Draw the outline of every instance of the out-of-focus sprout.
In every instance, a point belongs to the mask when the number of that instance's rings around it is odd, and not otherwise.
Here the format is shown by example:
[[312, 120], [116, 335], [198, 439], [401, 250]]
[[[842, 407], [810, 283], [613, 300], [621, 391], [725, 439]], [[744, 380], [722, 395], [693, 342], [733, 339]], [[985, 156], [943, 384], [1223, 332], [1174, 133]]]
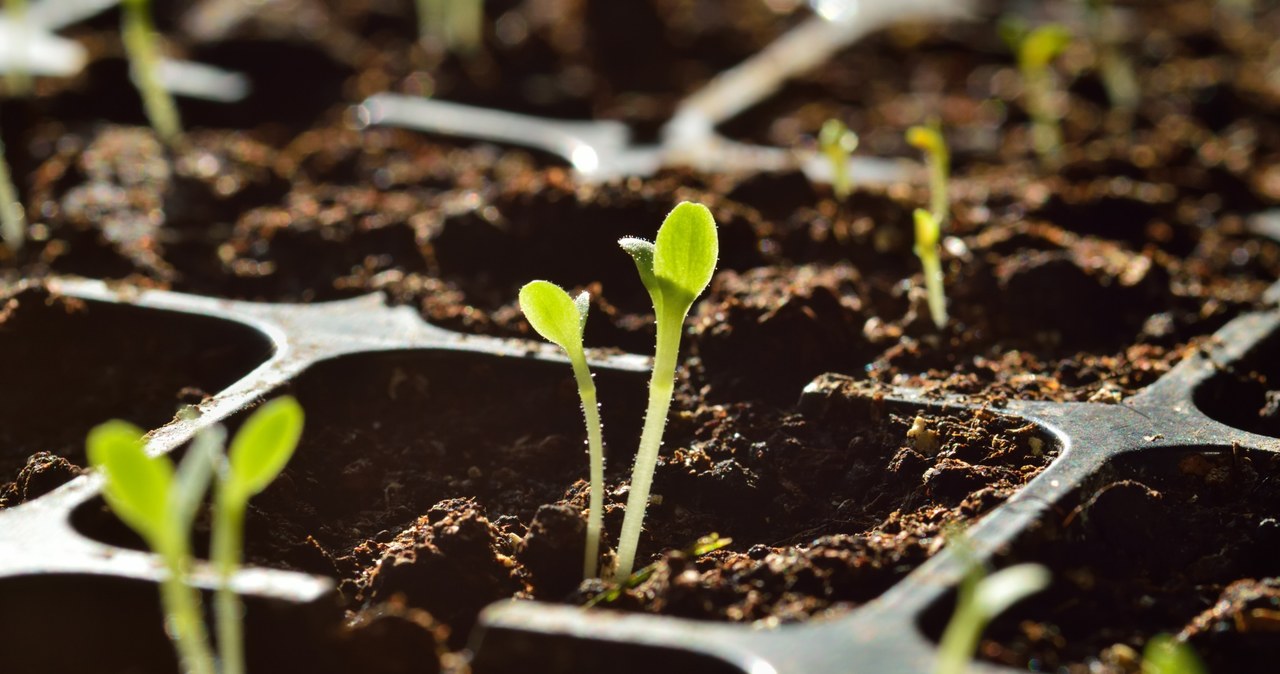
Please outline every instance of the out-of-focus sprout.
[[465, 54], [474, 52], [482, 46], [484, 13], [483, 0], [417, 0], [420, 40], [426, 43], [435, 43], [441, 45], [445, 50]]
[[157, 34], [152, 19], [149, 0], [122, 0], [122, 39], [131, 64], [132, 73], [142, 98], [145, 111], [154, 129], [163, 142], [171, 146], [178, 142], [182, 133], [180, 120], [173, 98], [161, 82], [159, 73], [160, 59]]
[[19, 200], [17, 189], [12, 180], [12, 175], [5, 154], [4, 143], [0, 140], [0, 239], [11, 251], [18, 251], [22, 246], [25, 239], [25, 216], [24, 209]]
[[931, 211], [940, 226], [945, 226], [949, 217], [949, 189], [950, 155], [939, 122], [935, 120], [927, 126], [914, 126], [908, 129], [906, 136], [908, 143], [924, 152], [926, 156], [926, 161], [929, 171], [931, 196]]
[[833, 193], [841, 202], [848, 197], [853, 187], [848, 165], [850, 156], [857, 148], [859, 141], [858, 136], [843, 123], [836, 119], [828, 119], [821, 128], [818, 137], [820, 149], [831, 165]]
[[1055, 77], [1050, 64], [1064, 50], [1071, 40], [1071, 33], [1064, 27], [1057, 24], [1047, 24], [1028, 30], [1017, 21], [1007, 20], [1000, 24], [1001, 34], [1014, 52], [1023, 81], [1026, 107], [1032, 121], [1031, 131], [1033, 148], [1045, 166], [1051, 166], [1057, 163], [1061, 151], [1062, 135], [1059, 111], [1054, 103], [1057, 96]]
[[915, 243], [914, 252], [921, 259], [931, 316], [936, 326], [941, 329], [946, 326], [948, 319], [943, 283], [944, 277], [940, 259], [940, 247], [939, 243], [941, 236], [939, 223], [931, 213], [923, 209], [916, 209], [914, 213], [915, 231]]
[[14, 33], [19, 44], [14, 45], [16, 51], [21, 55], [16, 61], [13, 68], [6, 74], [6, 86], [11, 96], [26, 96], [31, 93], [32, 83], [27, 65], [28, 51], [25, 44], [25, 38], [28, 28], [22, 24], [26, 23], [28, 0], [4, 0], [4, 8], [8, 19], [15, 27]]
[[1113, 11], [1108, 0], [1085, 0], [1087, 26], [1097, 55], [1099, 72], [1112, 107], [1130, 116], [1140, 102], [1140, 88], [1131, 62], [1122, 52], [1109, 32], [1107, 27], [1113, 23]]

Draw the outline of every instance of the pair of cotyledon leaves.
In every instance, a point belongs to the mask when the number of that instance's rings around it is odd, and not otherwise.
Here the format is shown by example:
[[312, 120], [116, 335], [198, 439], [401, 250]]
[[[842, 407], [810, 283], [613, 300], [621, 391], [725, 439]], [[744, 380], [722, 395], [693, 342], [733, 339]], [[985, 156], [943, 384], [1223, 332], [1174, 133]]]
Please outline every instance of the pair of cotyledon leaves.
[[[628, 237], [620, 240], [619, 245], [633, 258], [643, 284], [650, 295], [659, 321], [671, 320], [682, 322], [693, 302], [709, 284], [718, 256], [718, 242], [714, 218], [704, 205], [683, 201], [671, 211], [662, 224], [654, 242]], [[589, 296], [584, 292], [573, 299], [561, 288], [547, 281], [533, 281], [523, 287], [519, 294], [520, 307], [533, 328], [543, 337], [574, 355], [582, 351], [582, 335], [587, 316]]]
[[[103, 496], [119, 518], [144, 537], [153, 548], [162, 549], [175, 543], [174, 537], [182, 535], [193, 519], [219, 461], [224, 435], [220, 428], [198, 434], [181, 466], [176, 469], [167, 455], [151, 456], [146, 453], [142, 430], [126, 422], [116, 420], [101, 424], [89, 433], [86, 450], [90, 463], [104, 474]], [[242, 502], [266, 488], [284, 468], [295, 450], [302, 431], [303, 412], [296, 400], [287, 396], [266, 403], [247, 419], [232, 441], [223, 475], [222, 496], [234, 502]]]

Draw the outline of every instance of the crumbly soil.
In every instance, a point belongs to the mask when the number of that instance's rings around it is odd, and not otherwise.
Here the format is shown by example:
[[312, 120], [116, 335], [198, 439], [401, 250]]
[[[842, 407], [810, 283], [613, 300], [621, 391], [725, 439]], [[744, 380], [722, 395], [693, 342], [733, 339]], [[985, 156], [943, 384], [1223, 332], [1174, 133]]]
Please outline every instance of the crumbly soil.
[[[939, 525], [988, 511], [1048, 460], [1031, 447], [1034, 432], [993, 414], [925, 417], [946, 441], [937, 455], [911, 451], [906, 435], [915, 414], [876, 410], [875, 388], [889, 383], [966, 396], [994, 410], [1007, 398], [1117, 402], [1158, 378], [1231, 318], [1262, 306], [1262, 291], [1280, 275], [1280, 244], [1251, 234], [1245, 218], [1280, 201], [1280, 98], [1263, 75], [1273, 70], [1280, 9], [1266, 6], [1251, 23], [1216, 16], [1212, 0], [1186, 0], [1132, 8], [1135, 29], [1121, 45], [1134, 59], [1145, 97], [1130, 116], [1108, 109], [1090, 45], [1080, 40], [1056, 66], [1066, 89], [1065, 149], [1058, 167], [1040, 166], [1029, 153], [1020, 84], [990, 22], [896, 28], [873, 35], [721, 129], [731, 137], [789, 145], [808, 143], [824, 119], [838, 115], [863, 137], [863, 153], [911, 157], [902, 130], [939, 114], [955, 151], [952, 215], [942, 253], [952, 322], [942, 331], [931, 325], [912, 243], [911, 211], [929, 201], [923, 186], [861, 186], [843, 203], [799, 174], [704, 175], [681, 169], [597, 186], [582, 185], [552, 157], [389, 129], [358, 130], [349, 106], [388, 89], [565, 118], [619, 118], [650, 139], [681, 97], [805, 16], [785, 1], [490, 0], [485, 52], [469, 59], [415, 46], [409, 3], [305, 1], [243, 14], [235, 3], [206, 3], [159, 17], [177, 53], [249, 73], [257, 92], [242, 105], [181, 104], [190, 132], [182, 148], [164, 149], [142, 123], [109, 13], [69, 32], [90, 47], [90, 68], [71, 82], [44, 81], [32, 102], [4, 100], [3, 134], [32, 225], [29, 245], [15, 257], [0, 248], [0, 280], [74, 274], [220, 297], [304, 303], [378, 292], [438, 325], [469, 333], [531, 337], [514, 301], [518, 287], [534, 277], [593, 292], [588, 346], [647, 353], [654, 340], [646, 296], [616, 238], [651, 235], [678, 200], [706, 202], [720, 223], [720, 269], [690, 318], [675, 406], [642, 557], [662, 560], [651, 580], [612, 603], [622, 608], [743, 621], [784, 621], [855, 605], [875, 596], [931, 553]], [[451, 627], [450, 648], [460, 645], [480, 605], [506, 595], [581, 602], [596, 588], [576, 585], [585, 488], [576, 395], [562, 367], [546, 373], [462, 359], [449, 363], [337, 362], [294, 383], [310, 414], [309, 448], [253, 508], [249, 551], [253, 562], [333, 575], [351, 600], [378, 603], [364, 619], [392, 636], [359, 643], [372, 654], [424, 634], [423, 608]], [[58, 399], [81, 419], [0, 444], [0, 507], [45, 491], [80, 470], [84, 431], [111, 415], [152, 427], [248, 370], [218, 359], [231, 339], [197, 342], [214, 329], [193, 329], [188, 353], [149, 341], [174, 333], [163, 318], [117, 340], [50, 317], [48, 332], [16, 331], [27, 312], [62, 312], [62, 303], [23, 302], [0, 322], [0, 340], [18, 339], [0, 355], [68, 397], [9, 392], [0, 415]], [[620, 382], [604, 401], [613, 452], [608, 531], [617, 531], [642, 382]], [[712, 530], [735, 539], [729, 548], [695, 560], [675, 552]], [[1083, 635], [1062, 662], [1081, 662], [1111, 645]], [[25, 412], [0, 425], [0, 435], [38, 428]], [[113, 541], [126, 536], [88, 513], [84, 526]], [[800, 390], [823, 374], [828, 408]], [[184, 369], [210, 358], [216, 377]], [[229, 361], [253, 366], [252, 348]], [[329, 369], [347, 378], [321, 386]]]
[[997, 621], [980, 651], [986, 658], [1009, 665], [1074, 674], [1138, 674], [1142, 645], [1156, 633], [1168, 633], [1189, 641], [1213, 672], [1267, 672], [1280, 656], [1280, 641], [1276, 637], [1280, 591], [1275, 576], [1274, 551], [1280, 543], [1280, 525], [1275, 516], [1280, 505], [1280, 488], [1274, 479], [1280, 463], [1271, 453], [1241, 451], [1216, 455], [1177, 451], [1123, 461], [1082, 488], [1077, 505], [1052, 517], [1015, 552], [1051, 567], [1055, 584]]

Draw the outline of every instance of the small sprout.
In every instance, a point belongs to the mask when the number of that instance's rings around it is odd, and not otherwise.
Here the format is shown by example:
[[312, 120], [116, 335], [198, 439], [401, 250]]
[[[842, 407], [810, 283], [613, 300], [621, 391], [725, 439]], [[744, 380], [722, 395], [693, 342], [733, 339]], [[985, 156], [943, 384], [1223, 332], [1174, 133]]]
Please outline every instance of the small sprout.
[[22, 97], [28, 96], [31, 92], [32, 86], [32, 80], [27, 66], [30, 53], [25, 42], [29, 29], [25, 24], [27, 19], [28, 0], [5, 0], [4, 7], [8, 19], [14, 27], [13, 33], [18, 44], [14, 45], [14, 51], [20, 55], [16, 58], [13, 68], [6, 74], [6, 86], [11, 96]]
[[845, 124], [836, 119], [828, 119], [821, 128], [818, 137], [820, 149], [830, 163], [832, 171], [832, 187], [837, 198], [843, 201], [851, 194], [853, 185], [849, 170], [850, 155], [856, 150], [859, 142], [857, 134], [847, 128]]
[[1050, 67], [1051, 62], [1064, 50], [1071, 40], [1071, 33], [1064, 27], [1057, 24], [1045, 24], [1029, 30], [1015, 22], [1006, 21], [1001, 24], [1002, 35], [1015, 53], [1019, 69], [1023, 78], [1028, 113], [1032, 120], [1032, 146], [1045, 165], [1056, 164], [1061, 148], [1062, 136], [1058, 111], [1055, 104], [1054, 77]]
[[541, 336], [563, 349], [570, 360], [582, 404], [588, 439], [590, 470], [590, 485], [587, 536], [584, 557], [584, 578], [597, 576], [600, 537], [603, 517], [604, 457], [601, 425], [595, 387], [584, 353], [583, 336], [589, 308], [589, 293], [583, 292], [573, 299], [561, 288], [547, 281], [537, 280], [527, 284], [519, 291], [519, 305], [530, 324]]
[[438, 44], [448, 51], [459, 53], [474, 53], [482, 45], [484, 13], [483, 0], [417, 0], [420, 40], [425, 44]]
[[19, 199], [16, 187], [12, 180], [12, 175], [5, 154], [4, 144], [0, 140], [0, 238], [11, 251], [18, 251], [24, 245], [26, 228], [24, 209]]
[[122, 0], [123, 9], [122, 24], [122, 39], [129, 58], [133, 77], [141, 95], [146, 114], [160, 139], [168, 145], [173, 146], [179, 141], [182, 131], [178, 113], [173, 98], [161, 82], [159, 73], [160, 61], [158, 39], [153, 23], [148, 0]]
[[930, 179], [931, 212], [941, 227], [945, 225], [949, 218], [949, 204], [948, 187], [950, 168], [950, 154], [939, 124], [936, 120], [927, 126], [914, 126], [908, 129], [906, 136], [907, 142], [925, 153]]
[[943, 285], [944, 278], [939, 254], [940, 228], [938, 221], [931, 213], [922, 209], [916, 209], [914, 213], [915, 231], [915, 242], [914, 251], [922, 263], [929, 309], [935, 325], [940, 329], [944, 328], [948, 320], [945, 295]]
[[1009, 567], [988, 575], [986, 568], [971, 556], [966, 539], [955, 539], [959, 554], [969, 566], [958, 589], [956, 607], [939, 645], [934, 674], [966, 674], [968, 665], [977, 649], [982, 634], [989, 622], [1019, 601], [1046, 588], [1051, 580], [1050, 571], [1041, 565], [1025, 563]]
[[1108, 30], [1108, 26], [1113, 24], [1110, 3], [1106, 0], [1086, 0], [1086, 22], [1097, 56], [1101, 79], [1112, 107], [1130, 116], [1137, 109], [1140, 99], [1140, 88], [1131, 62], [1121, 51]]
[[128, 423], [116, 420], [97, 426], [87, 435], [86, 452], [90, 465], [104, 475], [103, 496], [112, 510], [123, 522], [139, 534], [164, 562], [166, 574], [161, 586], [161, 596], [167, 631], [174, 643], [184, 671], [193, 674], [215, 674], [216, 668], [202, 616], [200, 593], [186, 583], [192, 556], [189, 535], [191, 525], [210, 482], [222, 441], [215, 431], [200, 434], [177, 471], [167, 456], [150, 456], [145, 451], [142, 431]]
[[1208, 670], [1189, 644], [1167, 634], [1158, 634], [1149, 640], [1143, 652], [1142, 674], [1207, 674]]
[[633, 259], [642, 282], [649, 293], [655, 310], [657, 338], [645, 420], [634, 464], [622, 531], [620, 536], [615, 580], [622, 582], [631, 574], [665, 425], [673, 393], [680, 338], [684, 321], [694, 301], [709, 285], [718, 257], [718, 241], [715, 220], [706, 206], [683, 201], [673, 209], [664, 221], [653, 243], [637, 238], [623, 238], [618, 243]]
[[[618, 585], [596, 595], [586, 602], [585, 607], [590, 608], [602, 603], [613, 602], [619, 598], [624, 590], [635, 588], [650, 578], [657, 569], [659, 564], [655, 563], [641, 568], [628, 576], [625, 580], [619, 581]], [[718, 533], [711, 533], [698, 539], [693, 545], [682, 552], [688, 557], [697, 558], [725, 547], [732, 543], [732, 538], [720, 537]]]
[[221, 674], [245, 674], [243, 623], [243, 608], [238, 596], [230, 586], [230, 579], [241, 563], [244, 523], [248, 500], [265, 489], [282, 471], [294, 452], [301, 436], [304, 415], [301, 407], [293, 397], [285, 396], [264, 404], [247, 419], [234, 438], [220, 472], [213, 513], [211, 559], [221, 579], [215, 597], [216, 630]]

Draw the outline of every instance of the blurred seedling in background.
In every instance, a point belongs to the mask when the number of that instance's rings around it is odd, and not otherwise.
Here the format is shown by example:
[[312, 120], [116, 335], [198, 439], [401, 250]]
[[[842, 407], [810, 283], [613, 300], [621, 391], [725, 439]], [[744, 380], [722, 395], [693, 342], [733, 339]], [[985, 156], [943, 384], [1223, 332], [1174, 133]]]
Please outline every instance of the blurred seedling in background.
[[1113, 108], [1130, 117], [1138, 106], [1140, 98], [1140, 88], [1131, 62], [1121, 51], [1115, 39], [1111, 28], [1116, 23], [1113, 9], [1107, 0], [1084, 0], [1086, 12], [1086, 22], [1096, 55], [1100, 75], [1109, 100]]
[[216, 633], [222, 674], [245, 674], [243, 622], [243, 605], [230, 586], [231, 579], [241, 562], [243, 546], [245, 516], [249, 499], [267, 488], [283, 470], [295, 451], [301, 436], [304, 418], [303, 409], [293, 397], [283, 396], [265, 404], [249, 416], [232, 441], [225, 462], [221, 462], [213, 508], [211, 558], [220, 580], [215, 597]]
[[176, 145], [182, 134], [181, 124], [174, 100], [162, 83], [160, 77], [159, 37], [154, 27], [149, 0], [122, 0], [122, 38], [131, 66], [132, 75], [141, 95], [146, 114], [160, 139], [169, 146]]
[[925, 284], [927, 292], [927, 301], [932, 319], [939, 329], [944, 328], [948, 321], [945, 293], [943, 285], [944, 277], [940, 259], [940, 249], [941, 227], [933, 214], [923, 209], [915, 209], [914, 214], [915, 236], [914, 251], [922, 263]]
[[[93, 428], [86, 441], [89, 464], [104, 476], [103, 497], [120, 520], [137, 532], [165, 564], [165, 576], [160, 589], [167, 633], [174, 642], [184, 672], [191, 674], [241, 674], [245, 673], [241, 601], [230, 588], [230, 579], [240, 564], [247, 499], [265, 489], [280, 473], [294, 452], [301, 434], [303, 413], [295, 399], [285, 396], [264, 405], [247, 419], [232, 443], [229, 457], [223, 458], [225, 431], [218, 425], [199, 431], [177, 470], [168, 455], [148, 455], [142, 429], [117, 419]], [[219, 658], [215, 661], [204, 623], [200, 592], [187, 581], [193, 563], [190, 536], [192, 525], [215, 473], [219, 480], [213, 507], [212, 560], [221, 580], [215, 599]]]
[[[10, 96], [25, 97], [31, 93], [32, 85], [32, 80], [26, 64], [27, 50], [25, 44], [17, 44], [15, 51], [23, 55], [6, 75], [6, 84], [7, 92]], [[24, 25], [27, 19], [28, 0], [4, 0], [4, 9], [8, 20], [17, 28], [14, 32], [17, 41], [25, 41], [25, 35], [29, 29]]]
[[908, 143], [924, 152], [929, 173], [931, 212], [939, 226], [945, 226], [949, 218], [949, 189], [950, 155], [939, 123], [935, 120], [927, 126], [912, 126], [906, 133], [906, 139]]
[[711, 212], [701, 204], [682, 202], [673, 209], [660, 227], [655, 242], [629, 237], [620, 240], [619, 244], [633, 259], [642, 282], [651, 297], [655, 312], [657, 337], [647, 410], [633, 469], [614, 577], [621, 584], [631, 574], [668, 412], [673, 394], [675, 373], [684, 321], [694, 301], [709, 285], [718, 257], [718, 242], [716, 225]]
[[418, 16], [420, 41], [427, 45], [438, 45], [446, 51], [462, 54], [474, 53], [482, 46], [484, 13], [483, 0], [416, 0]]
[[1143, 652], [1142, 674], [1207, 674], [1208, 670], [1189, 644], [1167, 634], [1158, 634], [1148, 641]]
[[1001, 35], [1014, 53], [1023, 82], [1026, 109], [1032, 121], [1031, 132], [1033, 148], [1045, 167], [1058, 164], [1062, 143], [1060, 96], [1051, 63], [1064, 50], [1071, 40], [1071, 33], [1059, 24], [1045, 24], [1029, 30], [1018, 20], [1005, 20], [999, 25]]
[[818, 138], [820, 150], [830, 163], [832, 174], [832, 188], [837, 199], [843, 201], [851, 194], [853, 187], [849, 169], [849, 160], [859, 143], [858, 136], [839, 120], [829, 119], [821, 127]]
[[583, 409], [588, 441], [590, 469], [590, 485], [588, 519], [583, 571], [584, 578], [596, 577], [599, 555], [599, 545], [603, 516], [604, 458], [601, 426], [595, 385], [586, 360], [583, 343], [583, 334], [588, 316], [589, 294], [584, 291], [572, 299], [561, 287], [546, 281], [536, 280], [524, 285], [519, 292], [519, 306], [532, 327], [545, 339], [563, 349], [571, 363]]
[[9, 249], [15, 252], [21, 248], [25, 240], [25, 213], [16, 189], [5, 153], [4, 143], [0, 139], [0, 238]]
[[963, 534], [948, 536], [948, 543], [968, 567], [957, 591], [956, 607], [940, 641], [934, 674], [966, 674], [979, 644], [983, 632], [990, 621], [1021, 600], [1048, 587], [1051, 577], [1049, 570], [1042, 565], [1026, 563], [1013, 566], [991, 573], [980, 561], [974, 559], [967, 538]]

